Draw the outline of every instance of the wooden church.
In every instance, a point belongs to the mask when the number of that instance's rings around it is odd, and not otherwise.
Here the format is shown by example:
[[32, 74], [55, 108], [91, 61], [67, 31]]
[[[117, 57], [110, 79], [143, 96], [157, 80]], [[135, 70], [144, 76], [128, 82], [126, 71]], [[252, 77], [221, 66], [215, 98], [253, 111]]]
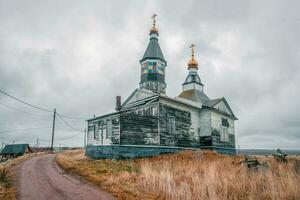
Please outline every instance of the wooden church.
[[226, 153], [235, 153], [235, 132], [234, 123], [237, 119], [225, 98], [210, 99], [204, 92], [204, 86], [198, 74], [198, 64], [195, 58], [194, 43], [190, 46], [192, 50], [192, 54], [187, 66], [188, 71], [187, 76], [182, 85], [182, 92], [176, 97], [170, 97], [166, 95], [166, 86], [165, 77], [167, 66], [167, 62], [164, 57], [158, 41], [159, 32], [156, 26], [155, 15], [153, 17], [153, 26], [150, 30], [149, 34], [150, 38], [148, 46], [140, 62], [141, 70], [141, 77], [138, 90], [136, 88], [122, 104], [121, 97], [117, 95], [116, 102], [116, 111], [108, 114], [87, 120], [88, 125], [86, 154], [93, 158], [122, 157], [136, 157], [171, 152], [186, 148], [204, 148]]

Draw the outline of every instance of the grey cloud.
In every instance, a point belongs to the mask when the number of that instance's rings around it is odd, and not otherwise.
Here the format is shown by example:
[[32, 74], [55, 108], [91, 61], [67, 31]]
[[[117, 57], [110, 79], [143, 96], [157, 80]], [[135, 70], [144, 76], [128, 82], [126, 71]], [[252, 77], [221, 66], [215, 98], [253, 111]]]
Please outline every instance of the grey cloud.
[[[145, 51], [148, 40], [148, 31], [151, 25], [150, 16], [154, 13], [158, 14], [159, 41], [168, 63], [166, 79], [168, 96], [176, 96], [181, 90], [181, 85], [187, 73], [186, 64], [190, 55], [188, 46], [192, 41], [197, 44], [197, 58], [200, 64], [199, 74], [205, 85], [205, 91], [212, 98], [225, 96], [239, 119], [236, 123], [237, 143], [242, 148], [300, 148], [300, 118], [297, 110], [300, 101], [299, 38], [299, 26], [300, 16], [297, 10], [300, 6], [298, 1], [240, 1], [236, 0], [226, 1], [136, 1], [50, 1], [43, 2], [31, 1], [22, 2], [1, 0], [0, 5], [0, 73], [1, 89], [35, 104], [52, 109], [56, 107], [58, 111], [73, 116], [80, 116], [87, 118], [113, 111], [115, 95], [122, 95], [123, 100], [138, 86], [140, 75], [139, 60]], [[30, 128], [51, 125], [51, 114], [46, 117], [35, 117], [17, 112], [0, 105], [0, 130]], [[32, 143], [38, 136], [46, 146], [52, 129], [0, 134], [0, 140], [8, 141], [13, 139]], [[0, 94], [0, 102], [30, 112], [41, 114], [42, 113], [12, 101]], [[59, 127], [57, 131], [57, 139], [77, 134], [66, 127]], [[71, 140], [61, 141], [63, 144], [76, 145], [82, 144], [82, 137], [78, 136]], [[84, 122], [69, 120], [79, 129], [84, 129]], [[58, 122], [58, 126], [64, 126], [63, 122]]]

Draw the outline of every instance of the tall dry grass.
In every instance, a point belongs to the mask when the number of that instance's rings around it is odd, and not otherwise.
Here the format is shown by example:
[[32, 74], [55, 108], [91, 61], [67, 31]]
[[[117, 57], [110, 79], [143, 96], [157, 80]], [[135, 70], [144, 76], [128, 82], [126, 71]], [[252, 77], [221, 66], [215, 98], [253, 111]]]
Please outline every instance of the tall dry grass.
[[208, 152], [203, 153], [189, 151], [171, 155], [164, 155], [151, 158], [139, 159], [132, 161], [98, 160], [92, 160], [85, 158], [78, 159], [78, 155], [74, 154], [66, 154], [58, 156], [57, 161], [63, 168], [70, 172], [78, 174], [99, 185], [104, 189], [110, 192], [120, 199], [157, 199], [184, 200], [203, 199], [207, 200], [226, 199], [254, 199], [270, 199], [274, 200], [295, 199], [300, 199], [300, 174], [296, 172], [295, 163], [297, 159], [289, 159], [289, 163], [279, 163], [275, 161], [270, 157], [262, 157], [258, 159], [261, 161], [267, 161], [269, 165], [269, 169], [249, 170], [240, 162], [244, 158], [236, 156], [226, 156]]
[[171, 157], [165, 161], [153, 162], [145, 160], [142, 164], [139, 182], [140, 188], [146, 191], [153, 192], [157, 191], [164, 199], [276, 199], [280, 200], [285, 199], [300, 199], [300, 177], [295, 170], [295, 161], [290, 160], [288, 163], [278, 163], [269, 158], [269, 169], [250, 170], [238, 163], [239, 158], [209, 154], [198, 155], [193, 152], [184, 153], [179, 156]]

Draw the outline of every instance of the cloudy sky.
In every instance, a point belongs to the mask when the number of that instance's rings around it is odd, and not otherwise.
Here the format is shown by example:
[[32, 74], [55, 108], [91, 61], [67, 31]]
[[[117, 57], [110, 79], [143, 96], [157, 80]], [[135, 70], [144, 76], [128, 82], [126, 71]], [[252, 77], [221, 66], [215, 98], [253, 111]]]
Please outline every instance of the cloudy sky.
[[[300, 149], [300, 116], [299, 112], [300, 100], [300, 26], [299, 1], [258, 1], [222, 0], [206, 1], [193, 0], [177, 1], [172, 0], [158, 1], [78, 1], [70, 0], [28, 1], [0, 0], [0, 89], [37, 106], [51, 110], [55, 107], [59, 113], [72, 117], [83, 119], [113, 111], [115, 95], [121, 95], [123, 100], [138, 86], [140, 71], [139, 61], [142, 57], [149, 40], [148, 33], [151, 26], [151, 14], [158, 14], [157, 23], [160, 33], [159, 42], [168, 63], [166, 79], [168, 95], [174, 97], [180, 93], [182, 84], [187, 74], [187, 62], [190, 55], [189, 44], [193, 42], [197, 45], [196, 56], [200, 66], [199, 73], [208, 96], [214, 98], [225, 96], [239, 120], [235, 123], [237, 143], [241, 148], [280, 148]], [[0, 94], [0, 142], [25, 142], [33, 145], [38, 137], [41, 145], [49, 145], [51, 136], [52, 114], [29, 107]], [[61, 120], [57, 119], [55, 145], [83, 145], [83, 134], [72, 129]], [[63, 118], [75, 129], [82, 131], [86, 125], [84, 120]]]

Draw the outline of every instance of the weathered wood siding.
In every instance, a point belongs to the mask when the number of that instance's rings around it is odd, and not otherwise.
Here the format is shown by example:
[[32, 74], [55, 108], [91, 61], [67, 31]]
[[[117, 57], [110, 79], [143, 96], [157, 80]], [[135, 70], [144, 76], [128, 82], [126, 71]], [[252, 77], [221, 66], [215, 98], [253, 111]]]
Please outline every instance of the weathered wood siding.
[[148, 104], [134, 109], [129, 111], [121, 112], [120, 116], [121, 130], [121, 145], [155, 145], [159, 144], [158, 131], [158, 118], [157, 114], [158, 108], [158, 102], [153, 102], [155, 103]]
[[200, 137], [206, 136], [210, 136], [211, 134], [211, 112], [210, 110], [206, 108], [202, 108], [199, 112], [200, 112], [199, 123], [200, 133]]
[[[191, 118], [191, 113], [187, 111], [181, 110], [169, 105], [160, 102], [159, 107], [159, 129], [160, 141], [160, 145], [170, 146], [187, 147], [191, 147], [196, 146], [200, 143], [199, 142], [198, 138], [195, 138], [193, 134], [191, 134], [191, 127], [192, 123]], [[174, 119], [174, 127], [175, 131], [171, 130], [173, 125], [172, 120], [168, 120], [170, 119]]]
[[200, 130], [201, 126], [200, 115], [200, 109], [194, 108], [196, 107], [188, 106], [188, 105], [165, 99], [160, 99], [160, 102], [163, 104], [168, 105], [172, 107], [179, 109], [177, 110], [185, 111], [190, 113], [190, 122], [189, 133], [190, 137], [192, 137], [194, 141], [199, 141], [200, 137]]
[[[231, 118], [227, 116], [221, 114], [214, 111], [212, 111], [211, 114], [211, 119], [212, 133], [211, 131], [212, 139], [212, 145], [214, 146], [227, 147], [234, 148], [235, 146], [234, 120]], [[226, 125], [222, 125], [222, 118], [226, 120], [227, 120], [228, 124]], [[224, 138], [222, 141], [222, 131], [226, 133], [224, 133], [225, 137], [225, 141]]]
[[100, 118], [96, 118], [93, 120], [88, 121], [87, 144], [90, 145], [104, 145], [119, 144], [120, 126], [120, 119], [119, 114], [114, 114], [116, 115], [112, 115]]
[[114, 144], [129, 145], [158, 145], [167, 146], [190, 147], [210, 146], [221, 147], [226, 147], [235, 148], [234, 119], [214, 109], [204, 107], [200, 109], [178, 102], [162, 98], [150, 100], [144, 104], [135, 107], [125, 111], [102, 117], [96, 118], [88, 122], [88, 145], [110, 145]]

